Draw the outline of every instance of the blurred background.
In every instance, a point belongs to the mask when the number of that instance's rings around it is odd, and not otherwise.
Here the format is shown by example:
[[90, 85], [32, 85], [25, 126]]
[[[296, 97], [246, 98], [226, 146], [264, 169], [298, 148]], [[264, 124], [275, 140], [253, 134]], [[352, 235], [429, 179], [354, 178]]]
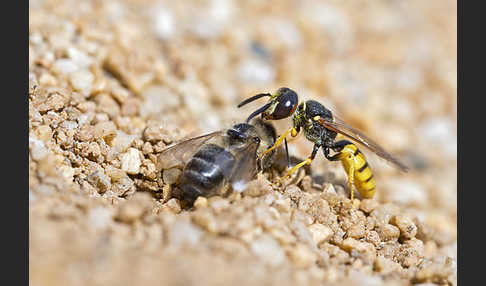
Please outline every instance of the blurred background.
[[[369, 152], [365, 153], [375, 173], [378, 200], [383, 203], [391, 202], [405, 208], [433, 227], [448, 244], [456, 239], [457, 207], [457, 1], [441, 0], [431, 1], [411, 0], [343, 1], [333, 0], [241, 1], [219, 0], [170, 1], [141, 0], [110, 1], [30, 0], [29, 5], [29, 77], [35, 76], [40, 85], [72, 88], [87, 98], [109, 86], [112, 91], [109, 99], [100, 96], [94, 101], [126, 134], [142, 134], [148, 126], [159, 124], [164, 126], [176, 140], [228, 127], [235, 123], [244, 121], [251, 112], [263, 104], [264, 99], [239, 109], [235, 106], [244, 99], [257, 93], [272, 92], [283, 85], [298, 92], [300, 101], [314, 99], [333, 111], [353, 126], [361, 130], [413, 168], [409, 173], [401, 173]], [[346, 176], [340, 164], [326, 161], [320, 151], [312, 165], [313, 174], [344, 181]], [[301, 134], [289, 141], [290, 153], [302, 159], [311, 154], [312, 144]], [[292, 122], [288, 119], [273, 123], [282, 133]]]

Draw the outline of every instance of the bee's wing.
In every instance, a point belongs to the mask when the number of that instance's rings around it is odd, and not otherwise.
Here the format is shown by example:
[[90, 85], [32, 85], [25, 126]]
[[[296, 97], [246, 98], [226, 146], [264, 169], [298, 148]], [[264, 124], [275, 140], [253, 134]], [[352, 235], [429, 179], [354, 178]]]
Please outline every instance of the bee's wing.
[[407, 172], [409, 168], [392, 155], [386, 151], [377, 143], [364, 134], [360, 131], [352, 127], [339, 118], [334, 115], [334, 121], [327, 118], [320, 118], [319, 123], [328, 129], [332, 130], [336, 132], [344, 135], [368, 148], [370, 150], [382, 158], [392, 163], [402, 171]]
[[233, 155], [235, 156], [235, 162], [236, 162], [229, 180], [232, 186], [233, 190], [237, 192], [242, 191], [246, 188], [248, 182], [254, 179], [257, 173], [257, 152], [258, 144], [253, 142], [249, 142], [242, 146], [234, 149]]
[[157, 166], [159, 170], [169, 169], [173, 167], [185, 165], [194, 154], [199, 148], [203, 144], [212, 138], [216, 136], [221, 135], [224, 131], [217, 131], [211, 133], [187, 139], [170, 146], [163, 150], [161, 152], [158, 156], [157, 161]]

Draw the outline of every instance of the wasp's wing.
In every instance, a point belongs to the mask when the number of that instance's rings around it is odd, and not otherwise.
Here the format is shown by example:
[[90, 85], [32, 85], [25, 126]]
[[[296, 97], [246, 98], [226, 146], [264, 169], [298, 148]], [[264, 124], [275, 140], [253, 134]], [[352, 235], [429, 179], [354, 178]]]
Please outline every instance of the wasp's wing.
[[320, 118], [318, 122], [326, 128], [334, 131], [338, 133], [342, 134], [359, 143], [366, 147], [379, 156], [384, 159], [392, 163], [401, 170], [405, 172], [408, 172], [408, 167], [392, 155], [386, 151], [378, 144], [360, 131], [352, 127], [339, 118], [334, 115], [334, 121], [326, 118]]
[[178, 166], [184, 166], [199, 148], [203, 144], [212, 138], [216, 136], [221, 135], [224, 131], [217, 131], [211, 133], [187, 139], [170, 146], [163, 150], [161, 152], [158, 156], [157, 161], [157, 166], [159, 170], [167, 169], [172, 168]]
[[234, 148], [233, 154], [235, 157], [235, 162], [236, 162], [229, 180], [231, 184], [234, 191], [238, 192], [243, 191], [246, 187], [248, 182], [254, 179], [257, 174], [257, 152], [258, 144], [253, 142], [249, 142], [249, 143], [235, 149]]

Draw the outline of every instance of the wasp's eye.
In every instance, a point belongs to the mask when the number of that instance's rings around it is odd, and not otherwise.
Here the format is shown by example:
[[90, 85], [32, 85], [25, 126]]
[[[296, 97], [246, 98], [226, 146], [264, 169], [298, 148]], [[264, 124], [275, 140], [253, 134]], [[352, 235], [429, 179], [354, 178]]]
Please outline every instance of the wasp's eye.
[[297, 106], [298, 102], [298, 97], [296, 93], [292, 90], [288, 88], [282, 88], [278, 90], [279, 96], [276, 98], [277, 104], [272, 114], [273, 119], [277, 120], [282, 119], [288, 117], [293, 114]]

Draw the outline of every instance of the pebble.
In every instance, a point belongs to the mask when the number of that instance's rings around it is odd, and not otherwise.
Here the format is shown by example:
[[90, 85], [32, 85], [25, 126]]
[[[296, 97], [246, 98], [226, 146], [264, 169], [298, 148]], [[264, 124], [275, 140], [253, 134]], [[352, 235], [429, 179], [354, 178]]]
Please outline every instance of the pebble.
[[64, 74], [66, 75], [74, 72], [78, 70], [79, 67], [73, 61], [69, 59], [66, 59], [62, 58], [64, 59], [59, 59], [54, 62], [53, 67], [53, 71], [59, 74]]
[[125, 171], [126, 173], [131, 174], [137, 174], [140, 172], [141, 160], [141, 156], [140, 151], [134, 148], [129, 148], [127, 152], [122, 154], [120, 157], [121, 165], [121, 169]]
[[317, 223], [315, 223], [309, 226], [309, 230], [312, 234], [313, 239], [316, 244], [317, 245], [318, 245], [323, 242], [325, 242], [329, 240], [333, 234], [333, 233], [332, 229], [327, 226]]
[[394, 241], [398, 239], [400, 235], [400, 231], [396, 226], [389, 224], [381, 224], [383, 225], [378, 225], [375, 229], [376, 231], [379, 235], [382, 241]]
[[171, 11], [167, 8], [159, 4], [154, 10], [153, 19], [153, 30], [155, 35], [161, 40], [167, 40], [173, 37], [176, 32], [176, 22]]
[[362, 200], [360, 205], [360, 209], [366, 213], [370, 213], [379, 205], [377, 201], [374, 199], [365, 199], [363, 200]]
[[129, 200], [124, 203], [120, 206], [118, 210], [117, 217], [120, 221], [127, 223], [131, 223], [134, 222], [140, 218], [141, 218], [145, 211], [143, 207], [138, 203], [135, 201]]
[[362, 242], [357, 240], [353, 238], [345, 238], [341, 244], [341, 248], [346, 251], [352, 256], [356, 256], [361, 258], [363, 259], [365, 263], [369, 264], [373, 263], [376, 254], [376, 250], [374, 245], [370, 243], [366, 242]]
[[190, 247], [196, 247], [200, 242], [201, 237], [203, 233], [200, 229], [196, 227], [191, 223], [185, 220], [180, 219], [176, 219], [176, 221], [172, 223], [169, 229], [168, 234], [168, 240], [169, 246], [173, 247], [177, 249], [185, 246]]
[[277, 241], [273, 238], [267, 234], [263, 234], [258, 238], [252, 242], [251, 241], [250, 247], [251, 251], [256, 255], [263, 261], [268, 264], [275, 267], [280, 265], [284, 262], [285, 258], [285, 254]]
[[289, 247], [287, 253], [290, 259], [297, 268], [307, 268], [314, 264], [317, 258], [316, 254], [307, 246], [301, 243], [297, 243], [295, 246]]
[[208, 207], [208, 202], [207, 198], [200, 196], [195, 200], [195, 201], [193, 205], [196, 209], [199, 209]]
[[91, 92], [93, 85], [94, 80], [94, 76], [91, 72], [84, 70], [81, 70], [77, 71], [73, 71], [70, 75], [70, 82], [72, 86], [75, 90], [80, 91], [84, 96], [88, 97], [91, 93]]
[[180, 169], [176, 168], [171, 168], [169, 169], [163, 170], [163, 180], [165, 184], [167, 184], [171, 185], [176, 183], [180, 176], [182, 172]]
[[42, 141], [32, 138], [29, 137], [29, 140], [30, 154], [32, 157], [32, 159], [39, 161], [46, 157], [48, 153], [47, 149]]
[[410, 217], [403, 215], [397, 215], [393, 217], [392, 218], [390, 222], [390, 223], [398, 227], [400, 231], [401, 236], [406, 239], [410, 239], [416, 236], [418, 230], [412, 219]]
[[87, 217], [88, 221], [93, 228], [101, 231], [106, 230], [111, 222], [112, 222], [113, 216], [112, 212], [108, 209], [104, 207], [99, 206], [89, 209]]
[[124, 152], [130, 147], [132, 143], [137, 137], [136, 135], [129, 135], [125, 133], [122, 131], [118, 130], [115, 137], [114, 138], [111, 142], [111, 146], [118, 152]]

